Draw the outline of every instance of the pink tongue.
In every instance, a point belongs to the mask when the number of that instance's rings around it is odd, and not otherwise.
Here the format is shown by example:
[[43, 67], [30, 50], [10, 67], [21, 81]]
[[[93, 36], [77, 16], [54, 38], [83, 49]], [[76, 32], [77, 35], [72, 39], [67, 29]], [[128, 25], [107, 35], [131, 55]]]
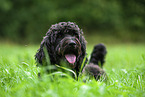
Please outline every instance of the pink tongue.
[[66, 54], [65, 57], [69, 63], [74, 64], [76, 60], [76, 56], [73, 54]]

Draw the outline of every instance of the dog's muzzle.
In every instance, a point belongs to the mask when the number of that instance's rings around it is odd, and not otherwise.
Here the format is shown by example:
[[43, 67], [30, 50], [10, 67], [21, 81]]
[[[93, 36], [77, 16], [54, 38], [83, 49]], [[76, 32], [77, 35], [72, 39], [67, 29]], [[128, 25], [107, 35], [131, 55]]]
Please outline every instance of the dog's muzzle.
[[58, 54], [64, 57], [67, 61], [69, 63], [73, 65], [75, 65], [76, 61], [77, 61], [77, 57], [80, 55], [81, 51], [81, 45], [79, 40], [75, 37], [67, 37], [63, 38], [60, 42], [59, 47], [57, 47]]

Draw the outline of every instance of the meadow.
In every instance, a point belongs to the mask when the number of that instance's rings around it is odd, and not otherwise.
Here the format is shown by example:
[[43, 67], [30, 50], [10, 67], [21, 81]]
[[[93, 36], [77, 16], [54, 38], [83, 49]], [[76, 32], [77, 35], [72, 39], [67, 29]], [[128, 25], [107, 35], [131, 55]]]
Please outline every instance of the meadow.
[[[52, 80], [48, 74], [44, 74], [40, 80], [37, 75], [41, 68], [37, 67], [34, 58], [34, 56], [39, 46], [37, 45], [25, 45], [5, 44], [1, 44], [0, 47], [0, 96], [3, 97], [145, 97], [145, 45], [141, 44], [131, 44], [105, 45], [107, 46], [107, 50], [108, 52], [106, 58], [106, 62], [104, 66], [104, 70], [105, 70], [108, 76], [108, 83], [103, 82], [99, 81], [95, 81], [94, 79], [88, 80], [85, 84], [81, 79], [77, 81], [70, 77], [64, 78], [60, 77], [56, 77]], [[87, 48], [88, 55], [90, 54], [93, 47], [92, 45], [88, 45]]]

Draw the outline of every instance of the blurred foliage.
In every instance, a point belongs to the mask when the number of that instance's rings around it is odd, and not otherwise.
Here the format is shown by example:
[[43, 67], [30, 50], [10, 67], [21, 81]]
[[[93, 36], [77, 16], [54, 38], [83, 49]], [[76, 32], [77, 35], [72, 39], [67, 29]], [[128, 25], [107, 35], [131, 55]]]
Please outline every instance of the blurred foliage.
[[143, 36], [145, 36], [145, 1], [143, 0], [108, 0], [110, 1], [104, 0], [0, 0], [0, 38], [6, 38], [10, 40], [22, 42], [40, 42], [40, 41], [47, 31], [51, 25], [57, 23], [61, 21], [70, 21], [75, 22], [84, 30], [85, 34], [100, 34], [113, 36], [117, 36], [121, 38], [130, 38], [133, 40], [138, 40], [143, 41], [145, 40]]

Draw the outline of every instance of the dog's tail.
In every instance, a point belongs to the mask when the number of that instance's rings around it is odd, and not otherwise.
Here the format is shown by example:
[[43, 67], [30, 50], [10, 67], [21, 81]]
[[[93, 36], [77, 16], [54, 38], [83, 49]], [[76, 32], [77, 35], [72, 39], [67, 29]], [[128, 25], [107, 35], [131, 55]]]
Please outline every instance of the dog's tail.
[[108, 78], [106, 72], [102, 69], [103, 67], [103, 65], [105, 61], [105, 57], [107, 53], [106, 48], [104, 44], [97, 44], [99, 45], [95, 45], [93, 50], [91, 54], [90, 60], [88, 65], [85, 66], [83, 70], [83, 74], [87, 75], [88, 76], [89, 74], [89, 77], [93, 77], [97, 80], [99, 80], [106, 81], [106, 83]]
[[92, 63], [96, 65], [99, 65], [99, 67], [103, 68], [103, 65], [105, 61], [105, 57], [107, 53], [107, 52], [106, 48], [104, 44], [97, 44], [99, 45], [95, 45], [93, 51], [92, 51], [89, 63], [90, 65]]

